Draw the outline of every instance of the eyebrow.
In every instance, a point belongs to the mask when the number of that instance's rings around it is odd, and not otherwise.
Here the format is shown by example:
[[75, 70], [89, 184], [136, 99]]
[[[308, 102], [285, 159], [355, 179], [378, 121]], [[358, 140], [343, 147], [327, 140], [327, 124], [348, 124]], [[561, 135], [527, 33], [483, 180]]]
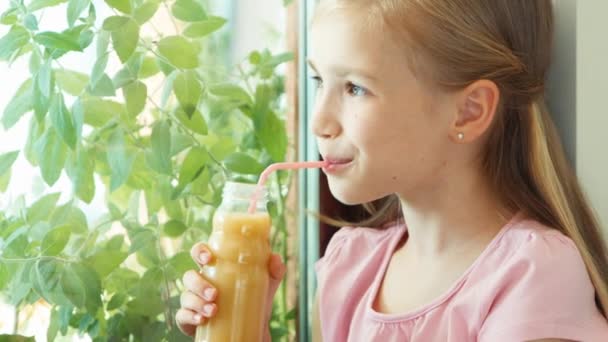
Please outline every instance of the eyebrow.
[[[329, 70], [331, 70], [341, 77], [351, 74], [357, 75], [368, 79], [374, 81], [378, 80], [376, 77], [361, 69], [344, 67], [336, 65], [332, 65]], [[307, 64], [318, 74], [320, 74], [310, 58], [307, 59]]]

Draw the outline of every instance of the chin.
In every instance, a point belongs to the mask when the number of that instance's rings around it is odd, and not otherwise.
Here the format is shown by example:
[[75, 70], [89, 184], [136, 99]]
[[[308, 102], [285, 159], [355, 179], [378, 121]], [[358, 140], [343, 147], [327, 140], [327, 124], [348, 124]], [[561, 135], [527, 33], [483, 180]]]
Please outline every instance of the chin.
[[383, 197], [375, 196], [368, 191], [363, 187], [350, 184], [342, 184], [330, 181], [329, 182], [329, 187], [332, 194], [338, 201], [346, 205], [353, 206], [371, 202], [378, 199]]

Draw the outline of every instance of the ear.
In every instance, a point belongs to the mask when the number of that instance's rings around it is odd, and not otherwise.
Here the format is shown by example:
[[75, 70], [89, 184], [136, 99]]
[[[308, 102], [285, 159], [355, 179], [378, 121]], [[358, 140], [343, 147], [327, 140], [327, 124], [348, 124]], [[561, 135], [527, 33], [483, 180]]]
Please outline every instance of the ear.
[[460, 92], [457, 98], [458, 104], [458, 109], [453, 121], [450, 131], [451, 138], [456, 142], [461, 143], [474, 141], [485, 133], [490, 126], [496, 113], [500, 97], [500, 91], [494, 82], [487, 80], [478, 80], [473, 83]]

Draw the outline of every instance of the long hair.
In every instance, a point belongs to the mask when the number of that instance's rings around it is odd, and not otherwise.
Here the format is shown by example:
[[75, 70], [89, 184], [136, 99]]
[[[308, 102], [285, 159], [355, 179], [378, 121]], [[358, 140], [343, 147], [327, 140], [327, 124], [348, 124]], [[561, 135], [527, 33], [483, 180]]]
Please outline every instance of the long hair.
[[[606, 316], [608, 308], [608, 258], [598, 222], [565, 155], [556, 129], [546, 107], [544, 97], [545, 81], [550, 63], [553, 40], [553, 8], [550, 0], [327, 0], [320, 5], [325, 8], [355, 6], [365, 10], [368, 15], [362, 25], [386, 32], [408, 49], [406, 62], [417, 77], [447, 90], [462, 89], [479, 79], [492, 80], [498, 87], [502, 96], [482, 157], [482, 167], [495, 190], [507, 207], [514, 211], [522, 211], [529, 217], [560, 231], [573, 240], [582, 256], [596, 291], [596, 303]], [[363, 206], [367, 216], [359, 225], [378, 227], [401, 217], [400, 203], [395, 194]], [[330, 224], [347, 223], [334, 220]]]

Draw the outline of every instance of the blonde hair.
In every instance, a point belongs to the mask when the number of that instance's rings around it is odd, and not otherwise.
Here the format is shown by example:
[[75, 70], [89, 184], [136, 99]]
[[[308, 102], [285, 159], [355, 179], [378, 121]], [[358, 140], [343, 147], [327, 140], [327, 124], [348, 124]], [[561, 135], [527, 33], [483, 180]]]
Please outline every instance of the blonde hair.
[[[344, 7], [364, 9], [368, 16], [361, 25], [368, 28], [381, 29], [409, 49], [406, 63], [419, 78], [447, 90], [461, 89], [480, 79], [491, 80], [500, 88], [501, 102], [483, 154], [482, 165], [487, 176], [507, 207], [514, 211], [522, 211], [529, 217], [560, 231], [572, 239], [580, 251], [596, 291], [596, 303], [606, 317], [608, 309], [608, 258], [598, 222], [565, 155], [558, 134], [544, 102], [544, 84], [550, 61], [553, 39], [553, 9], [551, 0], [325, 0], [320, 7], [325, 10]], [[362, 206], [368, 216], [356, 225], [377, 226], [402, 218], [398, 198], [393, 195]], [[329, 219], [331, 225], [351, 223]]]

